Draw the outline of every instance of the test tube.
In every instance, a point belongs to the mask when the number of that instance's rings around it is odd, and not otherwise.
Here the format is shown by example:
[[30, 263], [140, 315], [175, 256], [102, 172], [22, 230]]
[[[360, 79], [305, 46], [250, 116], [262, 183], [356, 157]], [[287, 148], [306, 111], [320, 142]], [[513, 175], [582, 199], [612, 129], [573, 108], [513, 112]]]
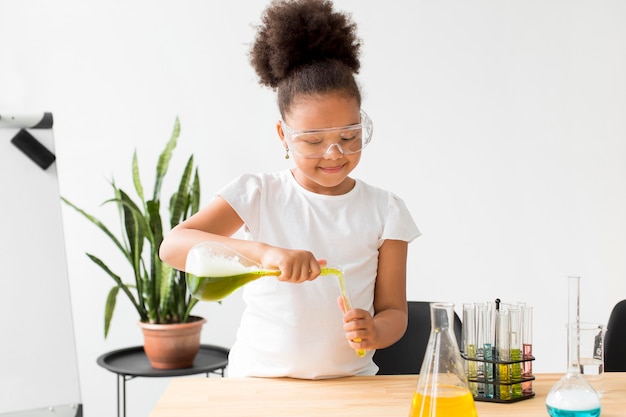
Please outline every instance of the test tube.
[[[522, 377], [522, 345], [521, 340], [522, 336], [521, 309], [516, 305], [509, 306], [510, 336], [510, 361], [512, 361], [511, 368], [511, 382], [521, 381]], [[522, 397], [522, 384], [521, 383], [516, 383], [511, 386], [511, 394], [512, 398], [518, 398]]]
[[485, 380], [484, 384], [478, 384], [479, 393], [486, 398], [493, 398], [494, 394], [493, 367], [493, 338], [494, 336], [491, 304], [487, 303], [479, 303], [477, 306], [477, 359], [479, 359], [477, 372], [479, 379]]
[[[465, 369], [468, 379], [469, 380], [476, 380], [477, 376], [476, 349], [476, 334], [475, 311], [474, 303], [463, 303], [463, 322], [462, 333], [463, 349], [468, 359], [471, 359], [465, 361]], [[478, 390], [477, 383], [469, 381], [469, 385], [470, 390], [474, 396], [477, 396]]]
[[498, 368], [498, 373], [497, 378], [499, 383], [497, 392], [498, 396], [501, 400], [511, 400], [510, 369], [510, 329], [509, 310], [505, 307], [501, 306], [499, 310], [496, 311], [496, 336]]
[[[523, 329], [522, 336], [523, 366], [522, 374], [525, 379], [532, 377], [532, 338], [533, 316], [533, 310], [532, 306], [526, 305], [522, 308], [522, 327]], [[532, 379], [531, 381], [527, 381], [522, 384], [522, 390], [524, 395], [528, 395], [532, 394]]]

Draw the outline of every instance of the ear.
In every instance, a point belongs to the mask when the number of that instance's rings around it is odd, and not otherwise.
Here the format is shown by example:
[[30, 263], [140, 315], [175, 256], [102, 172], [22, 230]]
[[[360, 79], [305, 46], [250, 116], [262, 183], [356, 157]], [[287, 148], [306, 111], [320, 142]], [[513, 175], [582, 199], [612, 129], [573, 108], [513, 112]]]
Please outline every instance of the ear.
[[280, 120], [276, 122], [276, 129], [278, 134], [282, 141], [283, 139], [284, 141], [284, 131], [283, 131], [281, 122]]
[[276, 122], [276, 129], [279, 137], [282, 143], [284, 148], [288, 148], [288, 146], [285, 141], [285, 135], [282, 126], [281, 122], [280, 120]]

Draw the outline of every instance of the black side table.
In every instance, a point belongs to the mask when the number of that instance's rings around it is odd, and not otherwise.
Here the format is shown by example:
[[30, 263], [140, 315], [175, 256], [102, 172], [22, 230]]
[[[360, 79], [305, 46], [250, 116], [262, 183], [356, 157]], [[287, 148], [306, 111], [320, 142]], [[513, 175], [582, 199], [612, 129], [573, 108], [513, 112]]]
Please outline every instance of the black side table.
[[208, 378], [210, 373], [217, 374], [224, 378], [224, 371], [228, 364], [228, 357], [229, 349], [223, 347], [211, 345], [201, 345], [192, 367], [187, 368], [166, 370], [156, 369], [152, 367], [144, 351], [143, 346], [138, 346], [111, 351], [100, 356], [96, 361], [99, 365], [117, 374], [117, 417], [126, 417], [126, 382], [136, 377], [171, 377], [191, 375], [205, 373]]

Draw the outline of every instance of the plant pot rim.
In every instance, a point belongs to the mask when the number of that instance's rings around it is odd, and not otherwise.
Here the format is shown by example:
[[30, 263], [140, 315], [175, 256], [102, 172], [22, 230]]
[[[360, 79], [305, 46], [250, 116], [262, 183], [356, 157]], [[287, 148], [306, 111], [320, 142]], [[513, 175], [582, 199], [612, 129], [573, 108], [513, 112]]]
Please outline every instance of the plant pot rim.
[[203, 325], [206, 321], [203, 317], [197, 316], [190, 316], [188, 321], [183, 323], [149, 323], [141, 321], [138, 322], [139, 326], [145, 329], [160, 329], [164, 327], [173, 326], [177, 326], [180, 328], [194, 327], [199, 325]]

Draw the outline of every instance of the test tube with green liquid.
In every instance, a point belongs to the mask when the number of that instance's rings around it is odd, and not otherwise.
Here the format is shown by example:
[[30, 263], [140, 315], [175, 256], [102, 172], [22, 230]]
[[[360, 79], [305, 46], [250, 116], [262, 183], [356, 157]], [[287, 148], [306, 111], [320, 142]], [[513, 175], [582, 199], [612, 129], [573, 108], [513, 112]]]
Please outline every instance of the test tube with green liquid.
[[[338, 276], [340, 286], [341, 294], [346, 311], [351, 309], [351, 303], [348, 290], [343, 273], [340, 269], [333, 269], [333, 273]], [[364, 357], [367, 352], [363, 349], [355, 349], [356, 354], [360, 357]], [[357, 339], [352, 340], [357, 343], [361, 342], [361, 339], [357, 338]]]
[[[463, 350], [469, 360], [464, 361], [465, 369], [468, 380], [475, 380], [477, 377], [476, 346], [476, 334], [475, 311], [474, 303], [463, 303], [463, 315], [462, 338]], [[478, 395], [478, 387], [476, 382], [469, 382], [469, 387], [474, 397]]]
[[509, 361], [510, 361], [510, 327], [509, 312], [507, 308], [501, 306], [499, 310], [496, 311], [496, 326], [497, 360], [499, 361], [497, 369], [498, 373], [497, 377], [499, 382], [497, 396], [502, 400], [511, 400], [511, 376], [510, 372], [511, 368]]
[[[522, 334], [521, 312], [519, 307], [515, 305], [509, 306], [510, 338], [510, 359], [513, 363], [511, 365], [511, 382], [521, 381], [522, 375], [522, 353], [521, 338]], [[522, 395], [522, 384], [521, 383], [514, 383], [511, 387], [511, 394], [512, 398], [520, 398]]]

